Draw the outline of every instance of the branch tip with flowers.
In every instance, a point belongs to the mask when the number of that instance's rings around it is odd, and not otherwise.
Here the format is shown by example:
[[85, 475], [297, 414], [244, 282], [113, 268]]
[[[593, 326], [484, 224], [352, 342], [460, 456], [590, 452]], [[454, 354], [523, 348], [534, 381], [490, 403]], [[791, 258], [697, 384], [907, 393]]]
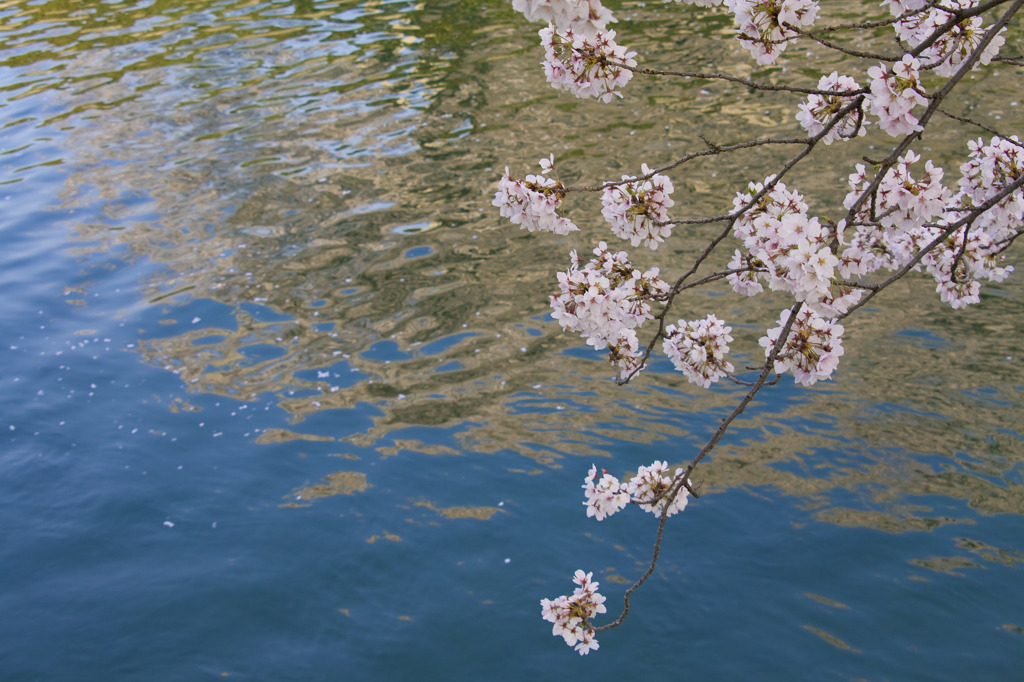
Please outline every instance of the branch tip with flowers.
[[[540, 160], [541, 174], [515, 179], [506, 168], [493, 202], [503, 216], [523, 229], [567, 235], [580, 229], [563, 214], [563, 203], [570, 194], [601, 193], [602, 214], [615, 238], [656, 252], [680, 225], [723, 224], [690, 264], [672, 262], [643, 271], [632, 265], [629, 254], [601, 240], [587, 261], [572, 250], [568, 269], [557, 273], [557, 290], [549, 297], [554, 320], [598, 350], [606, 349], [619, 383], [627, 383], [645, 368], [660, 340], [662, 352], [688, 381], [707, 390], [724, 378], [748, 389], [689, 464], [672, 470], [664, 460], [641, 467], [626, 481], [592, 465], [583, 484], [586, 515], [600, 521], [633, 505], [660, 518], [648, 570], [624, 593], [621, 615], [598, 627], [593, 620], [608, 610], [591, 573], [576, 570], [574, 594], [542, 600], [542, 615], [565, 642], [584, 655], [599, 648], [595, 633], [618, 626], [630, 611], [630, 596], [655, 572], [667, 519], [683, 510], [699, 490], [690, 480], [695, 467], [712, 451], [760, 390], [789, 375], [806, 387], [834, 376], [844, 352], [845, 319], [895, 282], [914, 271], [930, 275], [941, 300], [956, 309], [980, 302], [981, 281], [1001, 282], [1014, 270], [1003, 258], [1024, 230], [1024, 145], [1017, 136], [941, 107], [971, 71], [995, 63], [1021, 67], [1021, 57], [1000, 57], [1008, 24], [1018, 13], [1024, 0], [883, 0], [884, 18], [868, 3], [863, 22], [814, 27], [820, 17], [818, 0], [685, 0], [704, 9], [723, 4], [732, 13], [736, 38], [760, 66], [774, 64], [790, 44], [804, 39], [832, 51], [863, 74], [863, 82], [838, 70], [820, 76], [816, 86], [761, 82], [724, 73], [673, 71], [637, 66], [636, 54], [616, 42], [617, 34], [606, 27], [616, 19], [599, 0], [512, 0], [513, 9], [548, 25], [540, 31], [545, 76], [553, 87], [610, 104], [635, 75], [734, 82], [759, 91], [784, 93], [804, 98], [793, 109], [805, 137], [753, 139], [721, 146], [700, 135], [706, 146], [652, 168], [643, 162], [638, 175], [589, 186], [567, 187], [551, 177], [555, 156]], [[730, 359], [732, 328], [712, 312], [699, 319], [669, 321], [678, 293], [725, 281], [736, 295], [754, 297], [768, 289], [793, 297], [758, 342], [765, 358], [753, 380], [739, 378]], [[739, 153], [768, 145], [793, 146], [796, 152], [775, 171], [736, 190], [731, 209], [715, 215], [669, 215], [675, 185], [667, 174], [698, 158]], [[885, 158], [854, 165], [843, 204], [834, 218], [812, 216], [803, 195], [785, 182], [790, 171], [823, 145], [851, 144], [874, 126], [894, 140]], [[966, 126], [966, 152], [954, 184], [942, 168], [912, 149], [937, 114]], [[889, 55], [848, 48], [842, 40], [891, 25], [903, 54]], [[666, 281], [661, 273], [679, 269], [683, 274]]]

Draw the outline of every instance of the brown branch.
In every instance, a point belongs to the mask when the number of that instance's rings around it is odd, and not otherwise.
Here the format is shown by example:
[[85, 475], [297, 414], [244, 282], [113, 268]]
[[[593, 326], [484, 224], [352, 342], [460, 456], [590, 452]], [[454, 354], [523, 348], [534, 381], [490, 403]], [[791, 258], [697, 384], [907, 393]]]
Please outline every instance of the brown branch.
[[644, 574], [625, 591], [623, 598], [623, 611], [615, 621], [595, 628], [595, 632], [611, 629], [621, 624], [629, 613], [631, 595], [653, 575], [658, 561], [669, 508], [676, 497], [684, 487], [690, 492], [696, 495], [696, 490], [692, 489], [688, 483], [689, 476], [697, 465], [717, 444], [725, 434], [729, 426], [745, 409], [761, 389], [768, 384], [767, 378], [782, 347], [785, 343], [798, 313], [803, 304], [798, 303], [790, 309], [791, 313], [763, 366], [758, 378], [731, 414], [724, 419], [707, 443], [681, 473], [676, 476], [671, 487], [659, 497], [663, 504], [651, 560]]

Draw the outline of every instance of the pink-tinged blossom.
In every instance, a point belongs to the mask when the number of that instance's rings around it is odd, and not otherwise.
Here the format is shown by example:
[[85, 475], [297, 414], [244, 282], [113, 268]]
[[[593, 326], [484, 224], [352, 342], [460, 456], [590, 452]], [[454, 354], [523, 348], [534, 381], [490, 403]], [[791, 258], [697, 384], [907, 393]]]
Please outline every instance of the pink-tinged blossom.
[[[917, 56], [924, 64], [934, 64], [934, 70], [937, 75], [944, 77], [952, 76], [963, 62], [975, 51], [986, 31], [981, 16], [972, 16], [944, 30], [943, 34]], [[899, 2], [890, 2], [890, 12], [899, 19], [894, 25], [897, 35], [912, 48], [916, 48], [927, 40], [953, 16], [951, 12], [972, 9], [978, 5], [977, 0], [941, 0], [927, 9], [907, 14], [908, 7]], [[973, 68], [989, 64], [998, 53], [1005, 41], [1002, 30], [989, 43], [978, 59]], [[922, 9], [925, 3], [912, 9]]]
[[552, 316], [566, 330], [578, 333], [597, 350], [608, 348], [610, 358], [623, 378], [640, 368], [642, 356], [634, 330], [653, 317], [650, 311], [652, 301], [665, 296], [670, 287], [658, 277], [658, 268], [642, 272], [631, 265], [625, 251], [611, 252], [603, 241], [594, 251], [595, 257], [585, 264], [572, 251], [570, 269], [557, 274], [559, 290], [550, 297]]
[[548, 158], [544, 158], [539, 160], [539, 164], [541, 168], [541, 172], [546, 175], [554, 171], [554, 154], [550, 154]]
[[749, 295], [759, 292], [757, 278], [766, 281], [770, 290], [790, 292], [798, 300], [814, 305], [822, 301], [844, 302], [833, 293], [835, 269], [839, 261], [830, 247], [831, 233], [822, 226], [818, 219], [807, 214], [807, 206], [799, 192], [788, 190], [784, 183], [777, 183], [767, 192], [764, 188], [774, 179], [771, 175], [764, 183], [751, 183], [746, 192], [738, 193], [733, 203], [736, 210], [749, 206], [734, 222], [734, 235], [742, 240], [748, 252], [747, 256], [737, 253], [730, 263], [730, 270], [746, 266], [752, 269], [748, 272], [729, 274], [729, 281], [737, 292]]
[[512, 0], [513, 9], [522, 12], [529, 21], [538, 21], [552, 24], [562, 31], [571, 29], [577, 33], [592, 37], [599, 31], [606, 30], [607, 24], [616, 21], [611, 11], [604, 7], [599, 0]]
[[587, 507], [587, 516], [596, 518], [598, 522], [622, 509], [630, 503], [630, 496], [625, 486], [620, 483], [619, 479], [602, 470], [600, 479], [597, 478], [597, 466], [592, 466], [583, 485], [586, 499], [583, 504]]
[[799, 35], [795, 29], [810, 28], [815, 21], [819, 7], [816, 0], [725, 0], [725, 4], [732, 12], [739, 39], [760, 65], [772, 64], [785, 48], [790, 41], [796, 39]]
[[[846, 277], [859, 277], [881, 269], [898, 270], [911, 261], [938, 234], [932, 228], [947, 221], [949, 208], [955, 202], [951, 191], [942, 184], [943, 170], [926, 161], [924, 171], [915, 177], [911, 166], [920, 160], [920, 156], [909, 150], [886, 172], [874, 193], [874, 197], [863, 200], [856, 213], [852, 234], [842, 234], [846, 248], [839, 256], [839, 272]], [[871, 184], [866, 168], [858, 163], [855, 173], [849, 176], [850, 191], [843, 202], [847, 208], [852, 208]]]
[[671, 233], [671, 225], [662, 224], [669, 220], [667, 210], [675, 204], [669, 195], [675, 190], [668, 176], [653, 173], [645, 162], [641, 168], [644, 177], [651, 176], [645, 181], [632, 176], [622, 176], [623, 183], [605, 187], [602, 198], [602, 214], [609, 223], [614, 234], [631, 242], [632, 246], [645, 245], [654, 251]]
[[[962, 175], [958, 183], [967, 207], [980, 206], [1024, 176], [1024, 151], [1016, 135], [1006, 139], [993, 137], [989, 145], [985, 145], [981, 138], [969, 142], [969, 160], [959, 168]], [[998, 241], [1005, 239], [1020, 229], [1024, 220], [1024, 190], [1019, 187], [978, 217], [974, 224], [982, 228]]]
[[732, 328], [727, 326], [713, 314], [709, 314], [705, 319], [690, 321], [679, 320], [677, 325], [667, 325], [662, 349], [672, 362], [675, 368], [683, 373], [691, 383], [707, 388], [712, 384], [734, 371], [734, 365], [724, 359], [729, 350], [729, 344], [733, 339], [730, 334]]
[[[935, 222], [943, 215], [952, 198], [952, 191], [942, 184], [944, 170], [934, 165], [930, 160], [926, 161], [924, 171], [915, 178], [910, 167], [920, 160], [920, 156], [909, 149], [886, 173], [876, 190], [874, 200], [874, 215], [871, 214], [871, 200], [863, 201], [857, 214], [859, 221], [866, 223], [877, 223], [887, 230], [910, 230]], [[849, 176], [850, 191], [844, 200], [844, 206], [851, 208], [871, 184], [863, 164], [857, 164], [855, 173]]]
[[764, 271], [765, 265], [751, 255], [744, 255], [737, 249], [728, 265], [729, 270], [738, 270], [746, 268], [744, 272], [732, 273], [727, 276], [727, 280], [737, 294], [747, 296], [752, 296], [763, 292], [763, 287], [758, 280], [758, 271]]
[[867, 98], [872, 114], [879, 117], [879, 127], [893, 137], [899, 137], [922, 129], [912, 111], [915, 106], [927, 104], [919, 77], [920, 61], [907, 54], [889, 70], [883, 64], [869, 68], [868, 75], [872, 80], [870, 86], [871, 93]]
[[[669, 501], [668, 493], [675, 481], [674, 477], [669, 475], [668, 462], [656, 461], [649, 466], [640, 466], [637, 473], [628, 483], [627, 488], [633, 500], [643, 510], [651, 513], [660, 516], [667, 506], [666, 516], [671, 516], [684, 510], [688, 503], [689, 492], [685, 486], [680, 486], [674, 497]], [[675, 476], [682, 476], [683, 469], [676, 469]]]
[[[777, 373], [792, 372], [797, 383], [810, 386], [820, 380], [829, 378], [838, 365], [839, 359], [844, 353], [842, 338], [844, 327], [833, 320], [827, 319], [805, 307], [799, 311], [787, 337], [775, 358], [774, 369]], [[777, 327], [768, 330], [767, 335], [758, 341], [765, 350], [765, 358], [769, 356], [791, 314], [789, 309], [782, 311]]]
[[550, 25], [539, 32], [545, 52], [544, 68], [547, 79], [555, 88], [567, 90], [579, 98], [595, 98], [607, 103], [615, 97], [622, 97], [619, 91], [632, 77], [632, 73], [627, 67], [636, 67], [635, 53], [615, 43], [615, 31], [598, 31], [591, 37], [569, 29], [561, 31]]
[[923, 8], [927, 5], [927, 0], [883, 0], [880, 4], [884, 7], [888, 6], [890, 12], [893, 17], [899, 17], [909, 12], [914, 12]]
[[[810, 94], [806, 102], [800, 104], [797, 119], [805, 130], [812, 136], [820, 134], [831, 120], [843, 109], [854, 101], [853, 97], [841, 95], [826, 95]], [[866, 134], [864, 117], [860, 109], [854, 109], [843, 116], [820, 140], [827, 145], [838, 139], [848, 139]], [[818, 90], [840, 92], [852, 92], [860, 89], [860, 85], [852, 78], [833, 71], [830, 75], [822, 76], [817, 85]]]
[[595, 616], [607, 612], [605, 605], [606, 598], [597, 591], [599, 583], [592, 580], [593, 574], [577, 569], [573, 581], [577, 586], [571, 596], [562, 595], [552, 600], [541, 599], [542, 617], [545, 621], [553, 623], [552, 634], [563, 638], [567, 645], [573, 647], [581, 655], [586, 655], [591, 651], [599, 648], [591, 621]]
[[625, 381], [633, 375], [643, 369], [644, 352], [639, 348], [639, 340], [634, 329], [620, 328], [615, 333], [607, 342], [609, 354], [609, 362], [615, 366], [619, 379]]
[[823, 317], [834, 318], [845, 313], [864, 296], [864, 290], [840, 286], [834, 286], [828, 295], [817, 301], [806, 303], [807, 307]]
[[[942, 301], [948, 303], [955, 309], [980, 302], [980, 278], [992, 281], [1002, 281], [1014, 270], [1013, 266], [1005, 266], [1000, 246], [985, 229], [977, 227], [966, 231], [962, 229], [956, 231], [935, 248], [928, 252], [921, 261], [927, 272], [932, 275], [937, 284], [936, 289]], [[942, 233], [936, 228], [929, 236], [936, 237]]]
[[[548, 231], [563, 235], [579, 229], [568, 219], [559, 215], [565, 193], [564, 186], [556, 180], [536, 175], [529, 175], [523, 180], [512, 178], [507, 167], [503, 176], [499, 181], [498, 186], [492, 205], [498, 207], [502, 216], [530, 231]], [[541, 165], [544, 170], [546, 160], [542, 160]]]

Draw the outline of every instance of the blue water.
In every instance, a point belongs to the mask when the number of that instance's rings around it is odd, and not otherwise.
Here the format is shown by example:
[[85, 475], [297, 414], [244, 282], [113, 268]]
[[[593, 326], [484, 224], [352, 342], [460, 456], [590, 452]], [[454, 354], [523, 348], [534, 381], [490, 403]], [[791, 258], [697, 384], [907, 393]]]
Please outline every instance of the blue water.
[[[488, 197], [503, 165], [534, 163], [563, 129], [576, 131], [565, 144], [592, 154], [596, 138], [658, 149], [663, 127], [628, 124], [629, 112], [570, 102], [544, 87], [532, 29], [500, 2], [193, 2], [10, 2], [0, 6], [0, 524], [0, 681], [187, 680], [511, 680], [684, 678], [702, 680], [1014, 680], [1024, 665], [1024, 468], [1019, 282], [992, 288], [978, 309], [950, 315], [921, 281], [894, 295], [902, 320], [869, 311], [852, 324], [847, 356], [836, 381], [806, 391], [786, 381], [761, 396], [699, 474], [707, 492], [669, 524], [658, 573], [635, 597], [625, 625], [600, 635], [601, 650], [583, 659], [551, 635], [538, 601], [568, 591], [576, 568], [594, 571], [613, 613], [649, 558], [655, 519], [633, 512], [598, 523], [584, 516], [580, 486], [591, 462], [621, 475], [654, 459], [689, 460], [741, 395], [733, 387], [696, 393], [660, 361], [628, 389], [614, 386], [603, 361], [546, 318], [545, 297], [571, 243], [529, 236], [499, 222]], [[651, 47], [660, 27], [688, 25], [675, 7], [621, 6], [653, 13], [631, 33], [637, 48]], [[735, 325], [753, 337], [762, 324], [752, 317]]]

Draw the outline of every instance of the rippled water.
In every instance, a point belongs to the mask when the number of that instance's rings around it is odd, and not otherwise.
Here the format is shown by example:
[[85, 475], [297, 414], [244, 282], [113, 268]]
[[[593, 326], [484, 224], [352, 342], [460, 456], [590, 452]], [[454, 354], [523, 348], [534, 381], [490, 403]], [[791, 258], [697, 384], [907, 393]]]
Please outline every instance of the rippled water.
[[[708, 493], [670, 526], [662, 569], [623, 628], [604, 634], [601, 651], [583, 660], [550, 636], [536, 602], [566, 591], [575, 568], [594, 570], [613, 604], [645, 564], [654, 528], [649, 518], [618, 516], [598, 526], [583, 515], [578, 488], [591, 461], [621, 474], [657, 457], [680, 463], [707, 438], [738, 396], [733, 388], [697, 393], [659, 362], [629, 389], [613, 386], [604, 363], [547, 319], [546, 296], [569, 251], [605, 237], [598, 218], [579, 239], [529, 235], [502, 223], [488, 202], [504, 165], [522, 173], [553, 150], [565, 181], [597, 181], [700, 145], [698, 133], [723, 141], [738, 124], [766, 133], [797, 130], [787, 100], [702, 83], [635, 83], [625, 99], [608, 107], [562, 96], [544, 84], [533, 30], [500, 1], [7, 1], [0, 4], [0, 420], [0, 521], [0, 680], [253, 680], [642, 678], [673, 673], [693, 679], [1016, 679], [1024, 660], [1024, 471], [1020, 279], [989, 288], [979, 308], [950, 315], [921, 280], [891, 293], [889, 312], [865, 311], [853, 322], [839, 380], [807, 391], [784, 383], [765, 393], [703, 471]], [[735, 54], [725, 15], [698, 24], [681, 4], [619, 3], [622, 41], [668, 66], [699, 65]], [[774, 157], [760, 153], [680, 176], [676, 191], [695, 212], [727, 206], [734, 174], [754, 180]], [[964, 105], [986, 120], [1021, 129], [1019, 68], [980, 80]], [[769, 321], [743, 303], [707, 294], [687, 304], [700, 316], [727, 303], [739, 341], [752, 342]], [[800, 186], [831, 201], [845, 182], [845, 166], [832, 157], [808, 169]], [[924, 143], [940, 155], [960, 153], [939, 134]], [[683, 256], [696, 247], [700, 231], [675, 246]], [[594, 209], [579, 201], [569, 210], [583, 222]], [[1005, 49], [1021, 52], [1019, 29]]]

